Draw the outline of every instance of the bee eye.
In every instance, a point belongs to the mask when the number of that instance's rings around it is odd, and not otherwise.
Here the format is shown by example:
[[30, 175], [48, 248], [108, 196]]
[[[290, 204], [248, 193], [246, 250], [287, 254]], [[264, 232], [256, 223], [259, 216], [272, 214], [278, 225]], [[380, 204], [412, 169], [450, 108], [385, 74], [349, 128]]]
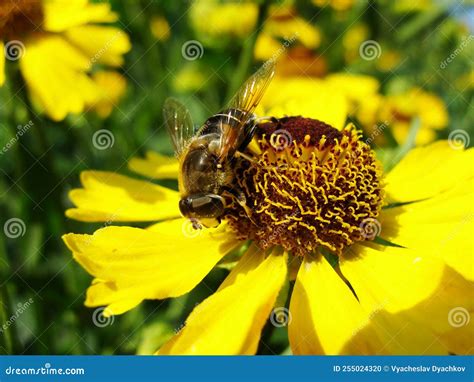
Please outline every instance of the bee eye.
[[224, 202], [222, 197], [218, 195], [212, 194], [201, 194], [199, 195], [192, 195], [180, 201], [179, 206], [182, 215], [191, 218], [217, 218], [222, 216], [224, 212]]

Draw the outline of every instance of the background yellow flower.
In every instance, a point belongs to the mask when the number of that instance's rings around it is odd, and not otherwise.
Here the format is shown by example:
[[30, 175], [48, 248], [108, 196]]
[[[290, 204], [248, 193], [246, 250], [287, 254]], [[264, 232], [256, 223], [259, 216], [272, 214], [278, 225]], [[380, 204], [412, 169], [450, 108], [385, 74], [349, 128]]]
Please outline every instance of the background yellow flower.
[[[122, 66], [123, 56], [130, 48], [129, 38], [120, 28], [96, 24], [116, 22], [118, 18], [107, 3], [96, 4], [78, 0], [67, 2], [58, 0], [32, 1], [24, 0], [17, 2], [7, 0], [0, 10], [5, 16], [2, 27], [8, 31], [15, 31], [6, 35], [5, 48], [6, 55], [0, 56], [0, 86], [4, 81], [4, 60], [19, 61], [20, 70], [26, 84], [34, 105], [56, 121], [64, 119], [68, 113], [81, 113], [88, 107], [104, 102], [103, 92], [91, 78], [89, 74], [95, 65]], [[123, 87], [123, 83], [111, 84], [116, 88]], [[31, 20], [27, 14], [39, 15]], [[23, 18], [23, 23], [18, 21], [19, 17]], [[117, 95], [113, 101], [119, 101]]]

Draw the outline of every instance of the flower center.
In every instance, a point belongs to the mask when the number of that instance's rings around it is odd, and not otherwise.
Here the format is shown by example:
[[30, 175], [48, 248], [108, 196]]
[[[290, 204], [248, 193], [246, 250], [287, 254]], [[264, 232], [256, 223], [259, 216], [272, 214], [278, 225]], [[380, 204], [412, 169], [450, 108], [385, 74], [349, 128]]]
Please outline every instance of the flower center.
[[20, 39], [27, 33], [37, 30], [43, 21], [43, 10], [41, 0], [2, 0], [0, 3], [0, 40], [9, 40]]
[[229, 206], [226, 218], [239, 239], [253, 239], [263, 250], [273, 246], [281, 246], [295, 255], [306, 255], [321, 246], [336, 254], [340, 254], [344, 247], [358, 241], [374, 238], [377, 233], [374, 224], [382, 206], [383, 194], [380, 168], [373, 152], [367, 144], [359, 140], [360, 136], [352, 124], [340, 131], [320, 121], [301, 117], [285, 117], [259, 126], [256, 138], [261, 154], [255, 157], [254, 162], [240, 158], [236, 170], [236, 182], [247, 198], [245, 207], [235, 201]]

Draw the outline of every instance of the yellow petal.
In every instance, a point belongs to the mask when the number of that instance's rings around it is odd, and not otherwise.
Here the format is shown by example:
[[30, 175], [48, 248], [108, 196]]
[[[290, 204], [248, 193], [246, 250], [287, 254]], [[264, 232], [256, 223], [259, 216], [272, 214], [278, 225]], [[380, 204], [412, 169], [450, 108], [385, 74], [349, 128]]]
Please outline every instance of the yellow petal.
[[121, 66], [123, 63], [123, 55], [130, 50], [131, 46], [129, 38], [127, 34], [118, 28], [108, 26], [86, 25], [81, 25], [69, 29], [64, 33], [69, 40], [80, 48], [92, 63], [101, 63], [113, 66]]
[[291, 347], [294, 354], [376, 354], [381, 345], [373, 330], [369, 331], [363, 336], [356, 336], [370, 321], [370, 317], [362, 308], [349, 288], [325, 259], [321, 255], [317, 260], [305, 259], [299, 270], [291, 298], [290, 306], [291, 318], [288, 331]]
[[117, 20], [117, 16], [110, 8], [110, 4], [106, 3], [96, 4], [92, 4], [87, 0], [68, 0], [67, 2], [62, 0], [50, 0], [44, 2], [43, 6], [44, 12], [44, 17], [43, 28], [48, 31], [53, 32], [58, 32], [63, 31], [74, 26], [80, 25], [92, 22], [113, 22]]
[[474, 281], [474, 266], [473, 262], [474, 244], [471, 239], [474, 228], [474, 205], [472, 201], [474, 194], [474, 178], [448, 191], [422, 202], [413, 203], [394, 208], [390, 208], [382, 211], [380, 219], [382, 229], [381, 237], [399, 245], [412, 249], [419, 249], [425, 252], [429, 249], [429, 255], [441, 259], [448, 265], [469, 280]]
[[178, 179], [179, 163], [175, 157], [168, 157], [152, 151], [147, 151], [145, 159], [137, 158], [132, 158], [128, 165], [129, 169], [139, 174], [155, 179]]
[[160, 223], [158, 228], [153, 231], [129, 227], [117, 227], [113, 226], [100, 229], [92, 235], [72, 234], [63, 235], [63, 239], [77, 261], [92, 275], [96, 278], [87, 293], [86, 306], [108, 305], [110, 314], [120, 314], [136, 305], [144, 299], [161, 299], [179, 296], [188, 292], [196, 286], [225, 254], [238, 244], [227, 232], [224, 225], [216, 229], [200, 231], [195, 235], [190, 235], [187, 229], [188, 222], [183, 219], [176, 219], [171, 221]]
[[0, 41], [0, 53], [1, 51], [0, 58], [0, 86], [2, 86], [4, 84], [5, 80], [5, 60], [4, 49], [4, 45], [3, 41]]
[[[382, 302], [385, 310], [391, 313], [396, 313], [413, 307], [430, 296], [438, 287], [444, 271], [444, 263], [420, 251], [412, 251], [402, 248], [379, 246], [372, 248], [354, 244], [340, 261], [341, 271], [355, 289], [361, 303], [368, 307], [378, 305]], [[363, 285], [365, 290], [370, 291], [370, 295], [359, 295], [359, 285]]]
[[80, 174], [83, 188], [70, 191], [69, 196], [76, 208], [66, 210], [66, 216], [78, 220], [90, 222], [137, 221], [146, 221], [161, 220], [180, 216], [178, 207], [179, 195], [176, 191], [144, 181], [134, 179], [111, 172], [91, 171], [85, 171]]
[[[456, 352], [463, 348], [463, 342], [459, 332], [453, 333], [446, 339], [440, 341], [440, 336], [450, 332], [453, 327], [448, 319], [450, 310], [456, 307], [461, 307], [469, 311], [474, 311], [474, 301], [468, 291], [472, 290], [473, 284], [467, 281], [440, 261], [430, 256], [430, 249], [424, 252], [420, 250], [414, 251], [401, 248], [375, 246], [371, 248], [357, 245], [352, 248], [353, 254], [350, 258], [343, 258], [340, 265], [343, 274], [348, 279], [359, 299], [361, 305], [366, 309], [371, 311], [373, 316], [382, 311], [387, 313], [384, 318], [385, 326], [391, 325], [402, 320], [406, 322], [414, 322], [418, 327], [418, 331], [427, 331], [416, 342], [408, 337], [404, 340], [396, 338], [400, 346], [408, 349], [423, 342], [431, 347], [424, 352], [430, 354], [440, 354], [444, 351]], [[411, 354], [418, 354], [424, 350], [421, 348]], [[469, 329], [473, 331], [474, 326]]]
[[255, 270], [265, 259], [265, 252], [258, 247], [254, 244], [252, 244], [247, 251], [244, 256], [240, 259], [235, 267], [232, 271], [226, 278], [220, 286], [219, 291], [235, 283], [245, 276], [251, 271]]
[[[114, 282], [102, 281], [98, 279], [94, 279], [87, 291], [85, 305], [89, 307], [106, 306], [108, 307], [101, 312], [105, 316], [117, 315], [122, 314], [132, 309], [141, 303], [144, 299], [140, 293], [136, 293], [131, 289], [124, 289], [120, 293]], [[132, 297], [127, 298], [127, 293]]]
[[[274, 19], [270, 18], [264, 25], [264, 32], [275, 38], [279, 38], [283, 40], [290, 41], [298, 40], [300, 42], [307, 48], [314, 49], [320, 45], [321, 39], [321, 34], [318, 28], [301, 17], [291, 15], [290, 17], [286, 16]], [[278, 52], [282, 47], [281, 43], [273, 53]]]
[[[235, 277], [239, 270], [234, 269], [232, 273], [233, 282], [221, 289], [197, 306], [189, 316], [184, 327], [181, 332], [160, 350], [157, 354], [192, 354], [196, 355], [213, 354], [233, 355], [238, 354], [254, 354], [257, 349], [261, 331], [269, 315], [286, 275], [286, 256], [271, 253], [265, 260], [242, 275]], [[253, 259], [247, 259], [254, 254], [249, 252], [240, 260], [254, 264]]]
[[262, 31], [258, 36], [255, 44], [254, 51], [255, 60], [264, 61], [272, 58], [277, 51], [281, 48], [281, 44], [278, 40], [274, 38], [269, 34], [264, 31]]
[[474, 310], [469, 311], [463, 307], [452, 305], [451, 309], [448, 313], [448, 320], [451, 319], [452, 327], [449, 331], [438, 334], [441, 341], [450, 351], [450, 353], [460, 355], [473, 355], [474, 353], [473, 341], [474, 333]]
[[95, 72], [92, 76], [92, 78], [100, 91], [100, 95], [96, 102], [91, 105], [100, 117], [105, 118], [109, 116], [115, 106], [116, 107], [126, 90], [127, 83], [125, 77], [114, 71], [107, 71], [103, 70]]
[[20, 68], [29, 90], [44, 111], [54, 120], [58, 121], [64, 119], [68, 113], [79, 113], [83, 111], [86, 104], [94, 102], [99, 94], [99, 90], [85, 72], [90, 68], [90, 63], [82, 53], [67, 42], [62, 37], [54, 35], [43, 35], [39, 37], [26, 41], [26, 53], [20, 60]]
[[409, 152], [386, 177], [386, 185], [385, 189], [388, 195], [390, 202], [402, 202], [419, 200], [433, 196], [441, 192], [448, 190], [474, 176], [474, 150], [459, 150], [453, 149], [447, 141], [438, 141], [428, 146], [414, 149]]
[[285, 116], [296, 116], [301, 115], [308, 118], [318, 119], [339, 129], [343, 129], [347, 114], [347, 102], [345, 97], [342, 93], [335, 92], [322, 81], [317, 79], [300, 77], [282, 78], [276, 77], [271, 82], [257, 110], [257, 114], [263, 116], [273, 116], [279, 118]]
[[362, 103], [378, 92], [380, 85], [377, 79], [373, 77], [365, 75], [350, 74], [344, 73], [334, 73], [326, 77], [326, 80], [330, 87], [334, 89], [333, 91], [337, 91], [343, 94], [350, 100], [357, 104]]

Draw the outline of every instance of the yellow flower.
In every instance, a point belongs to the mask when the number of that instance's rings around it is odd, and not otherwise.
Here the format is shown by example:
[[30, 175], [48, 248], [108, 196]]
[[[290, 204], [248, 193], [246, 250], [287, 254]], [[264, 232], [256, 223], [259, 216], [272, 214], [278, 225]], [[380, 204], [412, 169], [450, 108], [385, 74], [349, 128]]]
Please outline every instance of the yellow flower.
[[258, 5], [252, 2], [223, 2], [219, 0], [195, 0], [190, 9], [190, 19], [193, 27], [202, 42], [208, 45], [221, 45], [229, 39], [244, 37], [251, 33], [256, 23], [258, 15]]
[[469, 72], [462, 75], [456, 80], [455, 84], [458, 89], [462, 91], [474, 89], [474, 69]]
[[441, 5], [431, 0], [419, 0], [415, 2], [408, 0], [401, 0], [393, 4], [394, 11], [401, 13], [413, 12], [428, 11], [432, 10]]
[[380, 83], [377, 79], [367, 75], [343, 73], [334, 73], [324, 77], [330, 87], [343, 94], [348, 99], [349, 109], [348, 113], [351, 117], [355, 117], [369, 133], [376, 124], [379, 117], [378, 112], [383, 98], [379, 92]]
[[331, 6], [334, 10], [339, 11], [344, 11], [348, 10], [352, 8], [354, 4], [354, 0], [312, 0], [312, 3], [319, 7], [322, 7]]
[[106, 3], [91, 3], [87, 0], [72, 0], [67, 2], [59, 0], [8, 0], [0, 5], [0, 14], [2, 18], [0, 30], [3, 41], [0, 41], [0, 47], [4, 48], [6, 54], [0, 56], [0, 86], [5, 82], [4, 70], [5, 58], [12, 61], [19, 60], [19, 66], [33, 103], [37, 107], [54, 120], [58, 121], [64, 119], [68, 113], [82, 113], [86, 107], [102, 101], [103, 92], [88, 74], [94, 64], [113, 66], [120, 66], [123, 62], [123, 55], [131, 48], [128, 36], [119, 28], [110, 26], [96, 25], [96, 23], [110, 23], [117, 20], [117, 16]]
[[209, 80], [202, 68], [198, 66], [191, 63], [185, 66], [177, 72], [176, 76], [172, 79], [173, 88], [178, 92], [188, 92], [200, 90], [203, 86], [207, 84]]
[[284, 54], [279, 57], [276, 65], [279, 76], [284, 77], [300, 76], [315, 77], [317, 78], [322, 77], [327, 73], [327, 63], [325, 57], [318, 55], [313, 51], [300, 45], [289, 48]]
[[276, 59], [285, 54], [297, 43], [306, 48], [311, 50], [316, 48], [320, 45], [321, 37], [319, 29], [314, 25], [297, 15], [295, 10], [291, 7], [285, 6], [274, 6], [269, 10], [269, 15], [263, 26], [263, 30], [259, 35], [255, 44], [254, 55], [257, 60], [265, 61], [272, 58]]
[[401, 59], [401, 54], [397, 51], [396, 50], [384, 49], [383, 52], [380, 57], [377, 61], [376, 64], [378, 69], [385, 72], [389, 71], [393, 71], [398, 64], [400, 63]]
[[95, 103], [91, 105], [100, 117], [105, 118], [109, 116], [112, 111], [114, 106], [117, 105], [124, 94], [126, 89], [126, 79], [120, 74], [114, 71], [97, 71], [91, 75], [93, 81], [100, 90], [100, 92]]
[[[178, 210], [179, 193], [156, 184], [108, 172], [86, 171], [81, 176], [82, 188], [71, 191], [70, 197], [75, 206], [67, 211], [67, 217], [92, 222], [106, 221], [108, 225], [91, 235], [67, 234], [63, 238], [74, 257], [95, 279], [87, 292], [86, 305], [91, 307], [106, 305], [105, 315], [125, 313], [146, 299], [163, 299], [182, 295], [193, 289], [220, 261], [250, 240], [251, 244], [216, 292], [195, 308], [180, 331], [159, 350], [158, 354], [255, 354], [260, 340], [260, 333], [267, 320], [276, 326], [288, 325], [289, 340], [293, 354], [472, 354], [473, 323], [460, 327], [450, 319], [453, 309], [462, 309], [468, 323], [474, 307], [470, 292], [474, 278], [470, 237], [474, 227], [473, 212], [474, 150], [457, 150], [444, 141], [413, 150], [384, 178], [374, 154], [351, 124], [340, 131], [320, 121], [299, 117], [284, 117], [261, 125], [247, 153], [254, 161], [239, 160], [235, 172], [236, 185], [244, 191], [247, 209], [236, 203], [229, 204], [224, 220], [217, 228], [195, 231], [190, 222], [180, 217]], [[345, 120], [345, 95], [335, 96], [323, 82], [314, 82], [312, 89], [306, 84], [303, 97], [288, 101], [300, 90], [299, 82], [282, 89], [283, 82], [269, 89], [261, 103], [263, 112], [275, 110], [282, 114], [301, 114], [312, 109], [312, 117], [340, 124]], [[132, 159], [131, 169], [154, 179], [178, 177], [178, 163], [173, 159], [150, 153], [146, 159]], [[282, 287], [294, 280], [289, 307], [275, 305]], [[136, 222], [159, 222], [146, 228], [109, 225], [114, 222]], [[311, 95], [317, 96], [310, 109]]]
[[361, 44], [369, 38], [369, 29], [367, 25], [362, 23], [358, 23], [353, 26], [349, 28], [342, 38], [342, 44], [344, 48], [345, 52], [344, 51], [346, 61], [350, 63], [355, 60], [360, 58], [359, 48]]
[[291, 115], [302, 115], [309, 118], [319, 119], [339, 129], [343, 127], [345, 122], [348, 108], [348, 103], [343, 94], [336, 92], [322, 80], [315, 78], [302, 77], [297, 76], [289, 77], [277, 77], [272, 80], [266, 93], [272, 96], [264, 96], [257, 109], [257, 114], [264, 116], [273, 116], [279, 118]]
[[154, 37], [160, 41], [165, 41], [169, 39], [170, 35], [170, 27], [168, 21], [162, 16], [156, 16], [152, 18], [150, 28], [152, 33]]
[[438, 96], [418, 88], [414, 88], [404, 93], [386, 96], [380, 107], [379, 115], [379, 119], [390, 125], [395, 139], [400, 143], [404, 142], [408, 134], [412, 122], [414, 118], [419, 118], [421, 125], [416, 138], [416, 144], [425, 144], [433, 141], [436, 137], [436, 131], [444, 128], [448, 125], [449, 118], [445, 104]]

